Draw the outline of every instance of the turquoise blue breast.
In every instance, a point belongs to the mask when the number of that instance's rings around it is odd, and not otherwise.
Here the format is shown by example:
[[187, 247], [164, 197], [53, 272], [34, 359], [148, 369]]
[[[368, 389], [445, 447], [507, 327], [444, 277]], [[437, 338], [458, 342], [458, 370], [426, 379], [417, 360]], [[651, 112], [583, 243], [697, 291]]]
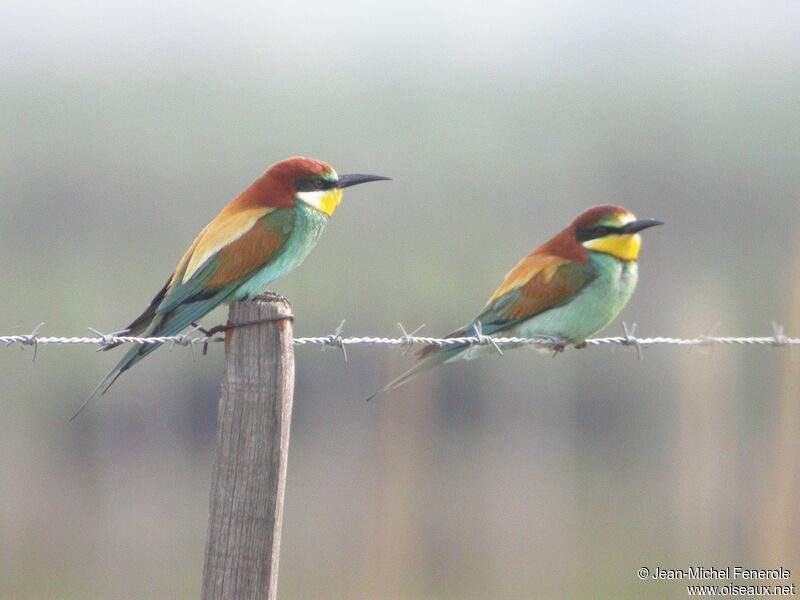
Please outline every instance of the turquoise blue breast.
[[232, 301], [252, 298], [263, 292], [269, 284], [290, 272], [302, 263], [316, 244], [330, 217], [302, 202], [297, 202], [295, 208], [276, 211], [269, 215], [270, 225], [286, 236], [284, 242], [265, 265], [246, 282], [241, 285], [233, 294]]
[[628, 302], [636, 286], [638, 275], [638, 269], [636, 261], [622, 261], [607, 254], [589, 251], [588, 253], [597, 274], [596, 278], [581, 290], [573, 300], [559, 307], [544, 312], [517, 326], [516, 333], [523, 336], [546, 335], [559, 337], [571, 343], [578, 343], [602, 329], [616, 317]]

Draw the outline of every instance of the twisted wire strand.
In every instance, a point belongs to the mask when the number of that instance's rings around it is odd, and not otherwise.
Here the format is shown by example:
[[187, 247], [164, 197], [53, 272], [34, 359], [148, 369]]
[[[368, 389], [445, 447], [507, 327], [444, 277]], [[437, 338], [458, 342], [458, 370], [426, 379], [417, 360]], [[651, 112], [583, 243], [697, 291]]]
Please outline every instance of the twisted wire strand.
[[[445, 338], [428, 337], [405, 333], [402, 327], [403, 335], [399, 337], [343, 336], [341, 324], [333, 334], [325, 336], [294, 338], [295, 346], [318, 345], [342, 348], [346, 346], [365, 345], [379, 345], [409, 347], [416, 345], [435, 345], [440, 347], [465, 344], [477, 346], [493, 346], [499, 351], [501, 345], [533, 345], [556, 348], [564, 346], [560, 340], [544, 336], [528, 338], [514, 337], [492, 337], [478, 332], [472, 336]], [[181, 335], [156, 337], [141, 337], [112, 334], [103, 334], [93, 329], [94, 337], [56, 337], [39, 335], [44, 324], [39, 324], [31, 334], [0, 336], [0, 343], [7, 346], [72, 345], [90, 345], [105, 346], [111, 344], [166, 344], [182, 346], [191, 346], [224, 341], [224, 337], [199, 335], [195, 329]], [[757, 337], [707, 335], [689, 338], [669, 337], [638, 337], [632, 334], [634, 329], [625, 326], [625, 334], [620, 336], [592, 338], [585, 341], [587, 346], [612, 345], [634, 346], [638, 348], [659, 345], [696, 346], [731, 345], [782, 346], [800, 345], [800, 338], [785, 337], [782, 326], [773, 323], [773, 335]]]

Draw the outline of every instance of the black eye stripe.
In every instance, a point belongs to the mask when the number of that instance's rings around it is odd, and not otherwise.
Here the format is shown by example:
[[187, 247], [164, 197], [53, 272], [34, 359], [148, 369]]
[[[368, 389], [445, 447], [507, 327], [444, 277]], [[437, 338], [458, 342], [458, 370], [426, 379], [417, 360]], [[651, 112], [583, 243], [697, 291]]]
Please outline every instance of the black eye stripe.
[[591, 228], [580, 228], [576, 230], [577, 241], [582, 242], [607, 236], [613, 234], [624, 234], [625, 232], [624, 227], [615, 227], [602, 225]]
[[328, 190], [335, 188], [337, 182], [327, 179], [319, 177], [310, 177], [312, 178], [303, 179], [296, 182], [294, 187], [297, 192], [308, 192]]

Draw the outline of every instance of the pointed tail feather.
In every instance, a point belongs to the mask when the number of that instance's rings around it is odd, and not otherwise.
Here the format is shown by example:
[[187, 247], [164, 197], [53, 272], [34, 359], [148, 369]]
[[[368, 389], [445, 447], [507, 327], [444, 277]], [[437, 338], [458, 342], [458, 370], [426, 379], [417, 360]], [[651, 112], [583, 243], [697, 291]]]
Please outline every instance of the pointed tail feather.
[[[72, 421], [80, 415], [94, 397], [105, 394], [106, 392], [121, 374], [157, 348], [162, 344], [154, 344], [140, 345], [136, 344], [131, 347], [116, 365], [103, 379], [86, 399], [76, 412], [68, 419]], [[162, 319], [162, 315], [156, 315], [147, 328], [142, 331], [142, 336], [158, 335]]]
[[133, 345], [112, 370], [103, 379], [86, 399], [76, 412], [69, 418], [70, 422], [80, 415], [94, 397], [105, 394], [111, 386], [123, 372], [127, 370], [162, 344], [149, 344], [147, 345]]
[[415, 378], [422, 373], [455, 358], [469, 347], [469, 344], [460, 344], [456, 345], [441, 347], [427, 347], [422, 350], [419, 355], [423, 357], [418, 364], [396, 378], [366, 400], [369, 401], [378, 396], [386, 392], [396, 389]]
[[[162, 289], [150, 305], [128, 328], [129, 335], [139, 335], [143, 337], [158, 336], [168, 337], [177, 334], [228, 299], [240, 283], [236, 282], [223, 288], [212, 295], [178, 305], [166, 313], [158, 312], [158, 304], [163, 299], [169, 284]], [[75, 419], [86, 407], [95, 396], [104, 394], [122, 373], [159, 347], [161, 343], [142, 345], [134, 345], [100, 383], [84, 402], [79, 409], [69, 420]], [[120, 344], [115, 342], [100, 349], [107, 350]]]

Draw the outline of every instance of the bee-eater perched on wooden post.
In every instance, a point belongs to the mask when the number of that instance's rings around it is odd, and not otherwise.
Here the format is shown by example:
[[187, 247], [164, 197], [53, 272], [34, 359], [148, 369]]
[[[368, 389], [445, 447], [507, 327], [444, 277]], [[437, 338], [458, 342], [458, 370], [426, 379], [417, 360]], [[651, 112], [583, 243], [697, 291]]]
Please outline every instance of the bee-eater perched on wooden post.
[[[390, 179], [382, 176], [355, 174], [340, 176], [325, 162], [301, 157], [293, 157], [275, 164], [225, 207], [197, 236], [166, 283], [143, 313], [127, 327], [126, 335], [147, 337], [174, 336], [221, 304], [253, 298], [263, 291], [270, 283], [291, 271], [303, 261], [316, 243], [330, 217], [341, 201], [343, 188], [367, 182]], [[157, 344], [133, 345], [88, 398], [106, 391], [122, 373], [157, 348]], [[108, 350], [117, 344], [103, 347]]]
[[[609, 324], [627, 304], [635, 288], [638, 275], [637, 259], [641, 243], [640, 230], [664, 223], [652, 219], [637, 220], [633, 214], [618, 206], [606, 205], [589, 208], [581, 214], [564, 230], [523, 259], [511, 270], [480, 313], [471, 322], [446, 337], [469, 337], [477, 334], [528, 338], [545, 337], [557, 343], [562, 349], [565, 344], [581, 345], [584, 340]], [[465, 343], [445, 346], [428, 345], [417, 354], [422, 360], [414, 367], [385, 386], [375, 396], [404, 384], [426, 370], [453, 360], [474, 358], [497, 350], [492, 346], [475, 346]], [[498, 348], [514, 348], [514, 344], [500, 344]], [[532, 346], [545, 351], [553, 346]]]

